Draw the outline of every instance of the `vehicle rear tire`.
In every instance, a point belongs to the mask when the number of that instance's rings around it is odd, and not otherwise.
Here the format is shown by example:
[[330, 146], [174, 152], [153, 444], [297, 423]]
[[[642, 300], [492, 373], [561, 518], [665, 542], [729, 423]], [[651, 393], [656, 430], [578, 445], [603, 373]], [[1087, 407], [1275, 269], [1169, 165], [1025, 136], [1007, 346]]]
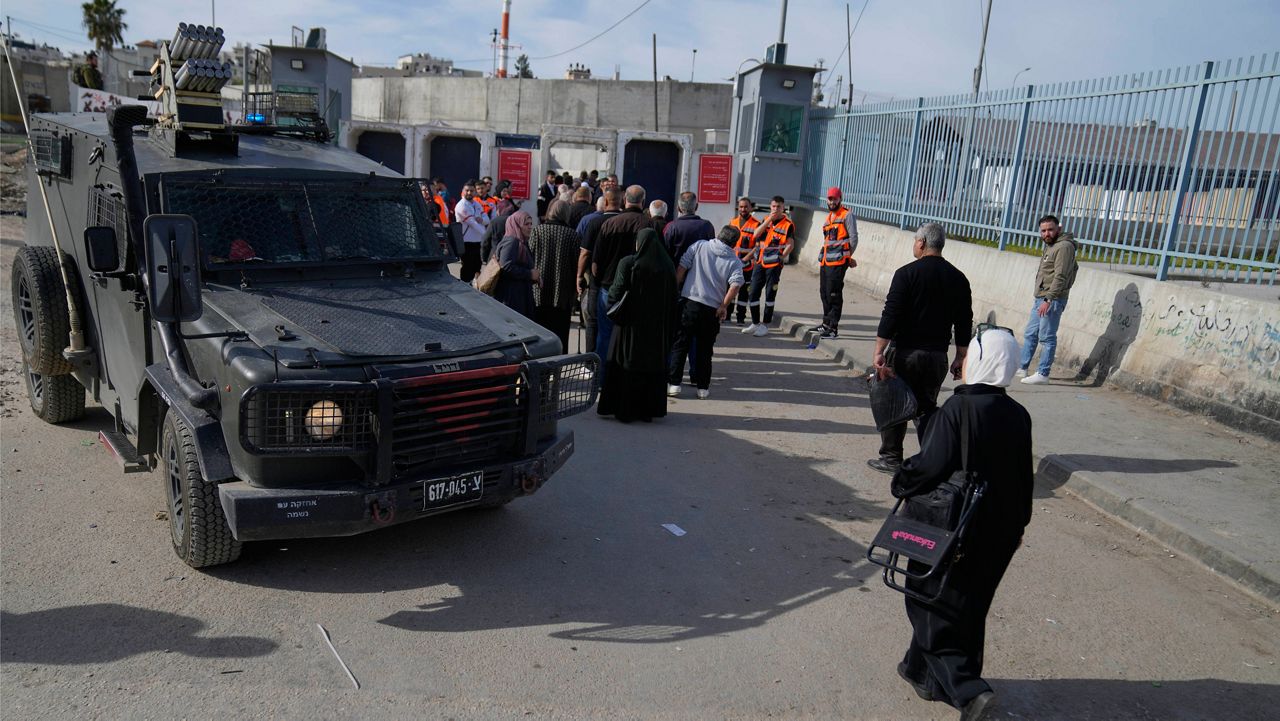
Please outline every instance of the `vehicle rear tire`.
[[46, 422], [52, 424], [64, 423], [80, 419], [84, 415], [86, 404], [85, 388], [71, 375], [48, 376], [35, 372], [24, 359], [22, 366], [23, 373], [26, 383], [30, 405], [35, 415]]
[[161, 440], [161, 465], [173, 547], [179, 558], [195, 569], [233, 562], [241, 556], [242, 544], [233, 537], [220, 503], [217, 486], [204, 480], [200, 474], [193, 434], [182, 419], [171, 410], [167, 413]]
[[25, 246], [18, 250], [13, 263], [11, 275], [11, 288], [14, 317], [23, 357], [32, 370], [43, 376], [62, 376], [72, 372], [72, 365], [61, 355], [69, 340], [69, 321], [65, 289], [58, 266], [57, 250], [51, 247]]

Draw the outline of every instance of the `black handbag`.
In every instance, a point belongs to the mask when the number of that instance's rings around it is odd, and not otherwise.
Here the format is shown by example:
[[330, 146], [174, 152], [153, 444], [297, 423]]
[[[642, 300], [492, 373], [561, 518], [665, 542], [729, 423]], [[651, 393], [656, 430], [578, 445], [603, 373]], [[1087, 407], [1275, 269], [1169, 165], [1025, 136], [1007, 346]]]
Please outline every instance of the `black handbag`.
[[902, 379], [896, 376], [881, 381], [874, 373], [870, 379], [869, 401], [876, 427], [878, 431], [913, 420], [918, 414], [918, 403], [909, 385]]
[[[971, 407], [968, 398], [962, 395], [961, 436], [961, 469], [928, 493], [898, 500], [867, 550], [866, 555], [870, 562], [883, 568], [882, 578], [886, 586], [925, 603], [934, 603], [941, 597], [954, 564], [959, 556], [965, 533], [986, 490], [986, 482], [971, 471], [969, 463]], [[907, 581], [913, 581], [916, 588], [909, 588]]]
[[622, 294], [618, 301], [610, 306], [606, 311], [606, 316], [616, 325], [627, 325], [630, 315], [628, 302], [629, 290], [625, 290]]

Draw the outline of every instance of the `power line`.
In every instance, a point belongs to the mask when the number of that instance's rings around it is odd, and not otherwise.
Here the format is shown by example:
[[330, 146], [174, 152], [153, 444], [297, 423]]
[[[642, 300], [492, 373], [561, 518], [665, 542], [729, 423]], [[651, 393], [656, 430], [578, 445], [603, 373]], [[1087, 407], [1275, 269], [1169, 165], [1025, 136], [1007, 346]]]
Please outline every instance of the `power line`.
[[570, 49], [552, 55], [528, 58], [531, 60], [540, 60], [553, 59], [570, 53], [580, 49], [593, 42], [611, 31], [635, 14], [651, 2], [651, 0], [644, 0], [639, 5], [616, 22], [603, 31], [584, 42]]
[[[833, 71], [844, 57], [845, 52], [849, 52], [851, 43], [852, 36], [856, 31], [863, 15], [869, 3], [869, 0], [864, 0], [864, 5], [859, 14], [850, 33], [843, 50], [831, 66]], [[820, 90], [825, 94], [827, 87], [831, 84], [834, 79], [835, 75], [829, 75], [827, 80], [823, 85]], [[849, 78], [849, 82], [852, 83], [852, 78]], [[850, 105], [853, 103], [850, 98]]]

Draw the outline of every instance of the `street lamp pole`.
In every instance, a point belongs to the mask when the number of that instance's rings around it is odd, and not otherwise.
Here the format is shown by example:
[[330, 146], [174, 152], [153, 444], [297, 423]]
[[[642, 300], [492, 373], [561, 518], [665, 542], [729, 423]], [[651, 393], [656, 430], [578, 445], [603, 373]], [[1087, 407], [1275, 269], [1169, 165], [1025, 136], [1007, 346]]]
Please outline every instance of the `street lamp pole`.
[[696, 66], [696, 55], [698, 51], [695, 47], [692, 50], [691, 72], [690, 77], [690, 83], [694, 83], [694, 74]]
[[1020, 75], [1031, 70], [1031, 67], [1026, 67], [1016, 73], [1013, 80], [1012, 87], [1017, 87], [1017, 81]]

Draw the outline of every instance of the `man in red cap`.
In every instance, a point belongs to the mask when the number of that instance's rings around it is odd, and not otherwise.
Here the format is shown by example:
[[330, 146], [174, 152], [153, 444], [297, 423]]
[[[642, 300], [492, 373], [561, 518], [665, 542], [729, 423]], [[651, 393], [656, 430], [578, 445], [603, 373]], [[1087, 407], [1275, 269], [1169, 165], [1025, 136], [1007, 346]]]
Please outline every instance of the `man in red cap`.
[[830, 187], [826, 195], [829, 211], [823, 226], [823, 241], [820, 259], [820, 292], [823, 309], [823, 322], [811, 329], [820, 334], [819, 338], [830, 339], [838, 338], [838, 326], [842, 311], [844, 282], [847, 269], [858, 265], [852, 257], [858, 243], [858, 235], [856, 217], [850, 210], [842, 205], [842, 193], [839, 187]]

